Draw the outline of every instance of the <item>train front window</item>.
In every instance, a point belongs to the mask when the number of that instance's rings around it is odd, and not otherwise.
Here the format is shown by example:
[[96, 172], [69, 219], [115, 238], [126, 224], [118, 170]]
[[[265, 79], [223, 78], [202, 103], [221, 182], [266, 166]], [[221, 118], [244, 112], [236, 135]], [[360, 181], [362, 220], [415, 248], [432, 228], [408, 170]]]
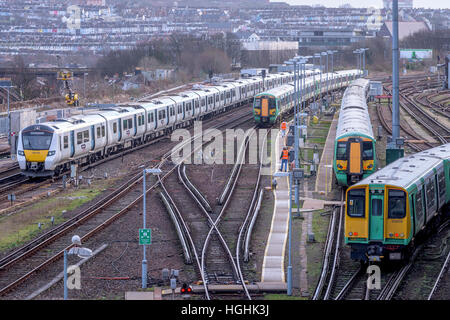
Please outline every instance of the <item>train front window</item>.
[[398, 190], [389, 190], [388, 193], [388, 218], [393, 219], [401, 219], [405, 217], [406, 215], [406, 196], [404, 191]]
[[347, 201], [347, 212], [348, 216], [353, 217], [364, 217], [365, 215], [365, 189], [353, 189], [348, 192]]
[[260, 109], [261, 107], [261, 98], [255, 98], [254, 103], [254, 109]]
[[22, 134], [22, 136], [23, 146], [24, 150], [49, 150], [52, 139], [53, 134], [49, 132], [39, 131], [32, 131], [30, 132], [26, 132]]
[[373, 146], [372, 142], [368, 141], [364, 141], [363, 144], [363, 160], [373, 160]]
[[347, 143], [345, 142], [338, 142], [337, 146], [336, 159], [339, 160], [347, 160]]
[[271, 110], [276, 109], [276, 99], [274, 98], [269, 98], [269, 109]]

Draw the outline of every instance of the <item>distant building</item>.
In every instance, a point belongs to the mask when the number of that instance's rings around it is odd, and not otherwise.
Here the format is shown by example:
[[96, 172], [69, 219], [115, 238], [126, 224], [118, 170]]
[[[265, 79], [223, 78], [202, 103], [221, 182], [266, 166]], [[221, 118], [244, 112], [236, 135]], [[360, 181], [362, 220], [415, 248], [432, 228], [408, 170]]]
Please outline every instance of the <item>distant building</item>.
[[[398, 3], [398, 8], [400, 9], [404, 8], [411, 9], [413, 8], [413, 0], [399, 0]], [[393, 0], [383, 0], [383, 7], [386, 9], [392, 9]]]
[[342, 46], [350, 46], [353, 44], [365, 39], [368, 35], [360, 29], [343, 27], [341, 28], [310, 28], [309, 30], [305, 28], [298, 32], [297, 35], [299, 43], [299, 47], [319, 47]]
[[[399, 39], [400, 41], [409, 36], [417, 32], [422, 31], [428, 31], [430, 30], [425, 22], [421, 21], [422, 22], [409, 22], [399, 21]], [[393, 25], [392, 21], [386, 21], [382, 26], [378, 34], [379, 36], [384, 37], [388, 37], [392, 38], [393, 34]]]

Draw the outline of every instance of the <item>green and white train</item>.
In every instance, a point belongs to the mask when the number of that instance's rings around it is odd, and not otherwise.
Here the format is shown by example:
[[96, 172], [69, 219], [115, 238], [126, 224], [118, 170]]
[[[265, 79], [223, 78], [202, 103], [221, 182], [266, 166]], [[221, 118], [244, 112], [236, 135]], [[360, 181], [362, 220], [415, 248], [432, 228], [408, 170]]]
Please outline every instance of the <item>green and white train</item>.
[[348, 186], [366, 177], [375, 172], [377, 164], [375, 148], [376, 140], [375, 140], [368, 110], [367, 101], [370, 85], [370, 81], [366, 79], [357, 79], [350, 84], [343, 95], [339, 116], [335, 140], [333, 167], [337, 182], [341, 186]]
[[[292, 81], [292, 83], [259, 93], [254, 97], [253, 108], [254, 121], [260, 126], [271, 126], [287, 113], [291, 112], [294, 105], [295, 98], [294, 85]], [[299, 101], [308, 101], [314, 97], [327, 92], [327, 90], [332, 91], [345, 87], [351, 83], [354, 79], [359, 78], [362, 74], [361, 70], [345, 70], [332, 73], [325, 74], [318, 72], [313, 72], [306, 77], [305, 82], [305, 87], [303, 93], [303, 97]]]
[[411, 253], [418, 237], [431, 231], [438, 225], [442, 217], [450, 213], [450, 143], [399, 159], [382, 169], [350, 187], [346, 194], [345, 243], [351, 246], [351, 259], [363, 261], [400, 260], [406, 260]]

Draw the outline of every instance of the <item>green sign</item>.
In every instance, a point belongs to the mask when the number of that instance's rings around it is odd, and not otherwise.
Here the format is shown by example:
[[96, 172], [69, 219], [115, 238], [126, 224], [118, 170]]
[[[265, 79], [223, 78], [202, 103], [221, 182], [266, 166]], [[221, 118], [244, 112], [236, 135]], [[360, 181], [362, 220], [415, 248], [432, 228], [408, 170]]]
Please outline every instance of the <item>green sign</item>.
[[147, 245], [151, 244], [151, 229], [139, 229], [139, 244], [142, 245]]

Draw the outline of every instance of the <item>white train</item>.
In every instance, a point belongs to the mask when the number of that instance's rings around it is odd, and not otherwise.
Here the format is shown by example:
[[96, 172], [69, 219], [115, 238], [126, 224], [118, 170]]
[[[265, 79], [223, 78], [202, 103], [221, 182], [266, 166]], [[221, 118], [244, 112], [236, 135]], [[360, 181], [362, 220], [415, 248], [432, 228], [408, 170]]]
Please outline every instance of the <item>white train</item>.
[[[144, 143], [159, 136], [170, 133], [177, 128], [189, 126], [196, 120], [201, 120], [241, 105], [251, 102], [254, 96], [264, 90], [274, 88], [293, 81], [293, 73], [268, 74], [263, 80], [260, 76], [221, 83], [216, 85], [206, 86], [169, 96], [165, 96], [147, 101], [125, 103], [65, 119], [59, 119], [54, 121], [37, 124], [25, 128], [20, 131], [17, 148], [17, 159], [23, 174], [32, 177], [41, 177], [57, 175], [70, 169], [70, 164], [77, 164], [81, 165], [94, 162], [126, 148], [131, 148]], [[319, 71], [310, 71], [311, 75]]]

